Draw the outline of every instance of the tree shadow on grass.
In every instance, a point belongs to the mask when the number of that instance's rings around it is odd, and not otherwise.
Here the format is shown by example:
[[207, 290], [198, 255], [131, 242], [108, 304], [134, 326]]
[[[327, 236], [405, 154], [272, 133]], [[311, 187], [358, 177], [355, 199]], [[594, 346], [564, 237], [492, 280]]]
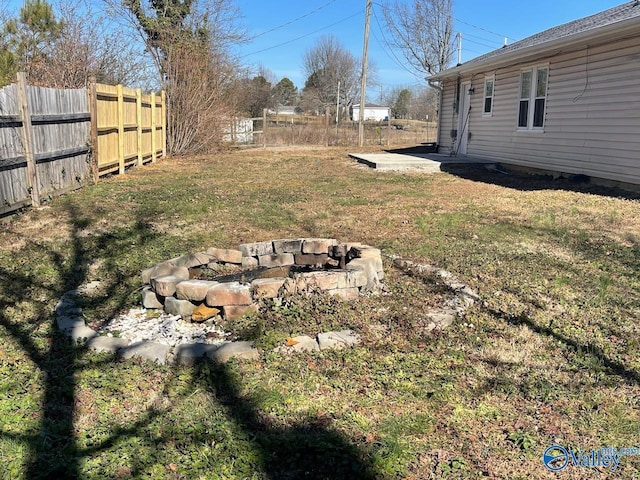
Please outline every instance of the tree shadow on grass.
[[214, 395], [229, 417], [243, 430], [259, 453], [261, 468], [266, 478], [276, 480], [301, 479], [370, 479], [377, 478], [372, 465], [366, 457], [365, 453], [352, 444], [346, 436], [329, 428], [330, 419], [321, 417], [308, 420], [291, 425], [276, 425], [275, 420], [261, 413], [256, 401], [249, 395], [242, 395], [240, 379], [229, 364], [221, 364], [208, 361], [195, 366], [197, 387], [205, 389]]
[[[49, 279], [40, 278], [37, 272], [0, 266], [0, 280], [5, 294], [0, 300], [0, 325], [43, 378], [39, 431], [22, 434], [1, 434], [26, 445], [30, 452], [25, 472], [25, 478], [78, 478], [79, 473], [77, 441], [73, 423], [76, 403], [77, 375], [84, 368], [82, 360], [87, 348], [79, 344], [74, 344], [58, 331], [55, 315], [46, 304], [33, 298], [34, 292], [44, 293], [48, 299], [59, 299], [65, 292], [77, 288], [87, 280], [88, 268], [98, 251], [104, 258], [114, 254], [118, 246], [112, 243], [109, 233], [99, 235], [95, 240], [96, 251], [91, 251], [80, 232], [92, 222], [82, 216], [74, 205], [67, 201], [66, 207], [71, 229], [70, 255], [55, 251], [34, 239], [27, 239], [24, 254], [28, 255], [35, 251], [46, 258], [42, 261], [52, 268]], [[107, 288], [103, 295], [113, 301], [113, 313], [125, 306], [126, 300], [124, 295], [117, 299], [117, 288], [122, 278], [117, 278]], [[30, 321], [14, 318], [8, 311], [17, 304], [29, 304], [35, 311]], [[129, 231], [129, 236], [143, 243], [148, 240], [149, 233], [144, 223], [140, 222]], [[92, 369], [104, 362], [96, 361], [91, 363]]]
[[520, 326], [524, 325], [538, 334], [555, 339], [570, 348], [595, 360], [612, 374], [619, 376], [627, 383], [631, 385], [640, 384], [640, 373], [608, 357], [601, 348], [591, 343], [583, 344], [556, 331], [550, 326], [543, 326], [539, 325], [530, 319], [524, 312], [517, 315], [509, 314], [499, 310], [490, 309], [489, 312], [493, 316], [514, 326]]
[[[0, 288], [8, 294], [0, 297], [0, 326], [25, 358], [42, 377], [39, 423], [37, 428], [19, 432], [2, 431], [1, 436], [26, 446], [29, 452], [23, 476], [30, 479], [73, 479], [85, 476], [80, 464], [104, 452], [124, 446], [129, 439], [139, 442], [156, 419], [172, 412], [152, 405], [139, 415], [136, 421], [124, 426], [113, 426], [105, 437], [93, 446], [80, 447], [74, 422], [78, 397], [78, 380], [85, 368], [107, 368], [114, 361], [113, 357], [87, 357], [86, 347], [71, 342], [57, 330], [55, 314], [45, 303], [33, 299], [33, 291], [45, 292], [48, 299], [59, 299], [65, 292], [77, 288], [90, 279], [88, 267], [96, 257], [110, 261], [122, 253], [122, 246], [134, 243], [139, 248], [153, 238], [145, 222], [141, 221], [116, 235], [108, 231], [87, 240], [81, 231], [91, 224], [91, 220], [82, 216], [76, 207], [68, 201], [66, 206], [71, 230], [69, 253], [56, 251], [44, 243], [30, 238], [22, 254], [38, 251], [52, 270], [48, 279], [40, 278], [35, 272], [0, 266]], [[317, 479], [341, 479], [374, 478], [371, 468], [363, 459], [364, 455], [342, 435], [327, 428], [320, 419], [293, 426], [278, 427], [260, 414], [255, 401], [241, 395], [241, 383], [227, 365], [205, 363], [195, 367], [192, 393], [201, 388], [214, 392], [229, 421], [237, 425], [259, 459], [259, 464], [253, 465], [256, 477], [276, 479], [302, 478]], [[148, 473], [149, 466], [163, 461], [156, 452], [175, 441], [170, 434], [156, 436], [152, 442], [138, 450], [142, 457], [130, 460], [128, 465], [123, 465], [124, 476]], [[116, 271], [104, 294], [110, 301], [112, 315], [127, 306], [128, 296], [119, 290], [119, 284], [127, 280]], [[35, 311], [28, 321], [16, 318], [10, 311], [16, 304], [30, 304]], [[176, 367], [164, 374], [165, 387], [183, 373], [182, 367]], [[205, 432], [186, 439], [192, 445], [213, 440]]]

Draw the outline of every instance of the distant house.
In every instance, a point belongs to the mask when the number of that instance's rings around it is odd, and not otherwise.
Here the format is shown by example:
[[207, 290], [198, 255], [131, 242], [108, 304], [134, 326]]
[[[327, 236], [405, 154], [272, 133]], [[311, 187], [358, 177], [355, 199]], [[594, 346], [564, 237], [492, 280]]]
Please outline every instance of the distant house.
[[[366, 103], [364, 110], [364, 115], [363, 119], [366, 121], [370, 120], [373, 121], [384, 121], [388, 119], [390, 114], [390, 110], [389, 107], [382, 106], [371, 103]], [[360, 117], [360, 103], [352, 106], [352, 121], [359, 121]]]
[[441, 152], [456, 155], [468, 155], [532, 169], [583, 175], [640, 185], [640, 1], [631, 1], [597, 14], [547, 30], [427, 78], [431, 84], [438, 83], [442, 89], [438, 141]]
[[279, 105], [276, 107], [268, 109], [268, 114], [273, 115], [277, 114], [280, 115], [299, 115], [301, 112], [301, 108], [294, 106], [289, 106]]

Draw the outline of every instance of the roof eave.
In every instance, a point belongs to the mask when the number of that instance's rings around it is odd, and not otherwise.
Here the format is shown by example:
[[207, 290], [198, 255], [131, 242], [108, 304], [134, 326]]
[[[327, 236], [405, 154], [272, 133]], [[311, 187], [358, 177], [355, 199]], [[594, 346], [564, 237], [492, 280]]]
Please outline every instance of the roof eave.
[[578, 44], [584, 48], [584, 41], [588, 39], [599, 40], [614, 33], [623, 33], [629, 30], [637, 34], [637, 25], [640, 21], [640, 16], [570, 35], [539, 44], [523, 48], [479, 62], [471, 61], [425, 78], [428, 82], [440, 81], [451, 77], [479, 71], [499, 68], [513, 64], [515, 59], [519, 62], [532, 61], [560, 48], [566, 48]]

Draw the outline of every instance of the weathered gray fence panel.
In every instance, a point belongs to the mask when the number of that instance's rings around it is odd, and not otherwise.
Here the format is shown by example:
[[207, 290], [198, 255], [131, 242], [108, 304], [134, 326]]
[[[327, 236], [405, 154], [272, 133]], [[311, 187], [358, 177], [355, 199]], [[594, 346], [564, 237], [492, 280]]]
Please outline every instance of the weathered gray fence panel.
[[[50, 196], [76, 188], [90, 181], [91, 173], [89, 154], [89, 138], [90, 116], [86, 89], [65, 90], [27, 86], [27, 95], [33, 132], [33, 149], [36, 162], [36, 176], [41, 196]], [[0, 89], [0, 215], [32, 203], [27, 176], [27, 165], [22, 133], [23, 126], [19, 105], [17, 83]]]
[[22, 124], [18, 100], [17, 84], [13, 84], [0, 89], [0, 214], [19, 208], [25, 204], [30, 203], [31, 199], [28, 188], [26, 172], [26, 160], [24, 156], [24, 148], [21, 133]]
[[41, 196], [76, 188], [86, 183], [90, 177], [89, 150], [88, 146], [90, 119], [86, 89], [68, 89], [64, 90], [29, 86], [27, 90], [34, 135], [34, 155], [36, 159], [37, 177], [39, 182]]

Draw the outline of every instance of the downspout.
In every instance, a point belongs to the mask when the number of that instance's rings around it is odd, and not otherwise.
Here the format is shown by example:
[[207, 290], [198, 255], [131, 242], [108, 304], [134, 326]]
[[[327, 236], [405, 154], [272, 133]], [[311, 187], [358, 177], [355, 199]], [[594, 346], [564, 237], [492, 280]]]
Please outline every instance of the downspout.
[[437, 122], [436, 145], [436, 152], [438, 152], [440, 143], [442, 123], [442, 118], [443, 92], [443, 88], [440, 82], [436, 83], [430, 80], [427, 80], [430, 87], [436, 89], [438, 92], [439, 99], [438, 100], [438, 115]]

